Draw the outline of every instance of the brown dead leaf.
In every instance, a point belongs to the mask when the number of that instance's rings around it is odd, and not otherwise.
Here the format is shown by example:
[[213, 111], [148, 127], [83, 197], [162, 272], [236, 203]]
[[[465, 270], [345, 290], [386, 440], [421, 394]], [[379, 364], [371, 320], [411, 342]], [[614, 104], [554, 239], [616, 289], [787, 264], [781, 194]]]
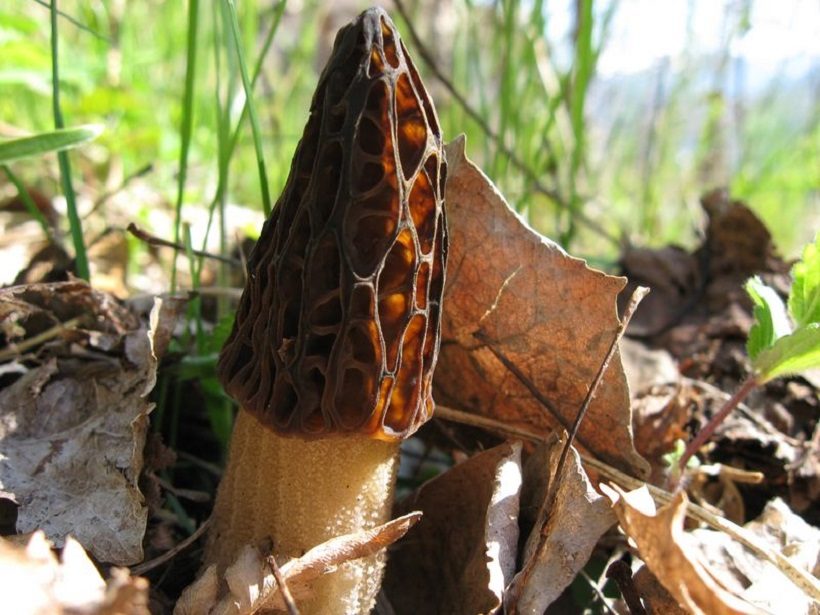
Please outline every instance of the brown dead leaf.
[[70, 536], [66, 538], [60, 561], [56, 558], [43, 532], [39, 531], [32, 535], [26, 546], [18, 546], [0, 537], [0, 598], [3, 612], [19, 614], [30, 613], [83, 613], [89, 615], [148, 615], [148, 583], [144, 578], [130, 576], [126, 569], [114, 569], [108, 583], [104, 581], [80, 544]]
[[210, 612], [217, 602], [220, 582], [217, 573], [217, 567], [214, 563], [206, 569], [196, 580], [183, 591], [174, 608], [174, 615], [201, 615]]
[[[780, 612], [798, 615], [815, 613], [812, 599], [776, 568], [772, 563], [759, 558], [725, 534], [705, 529], [698, 529], [692, 532], [692, 537], [716, 576], [728, 587], [747, 601], [771, 612]], [[778, 552], [782, 552], [793, 564], [814, 574], [820, 573], [820, 531], [792, 512], [782, 500], [776, 499], [767, 504], [759, 518], [745, 525], [745, 529]]]
[[[16, 287], [0, 291], [0, 328], [6, 334], [4, 351], [22, 348], [15, 361], [23, 370], [19, 377], [0, 391], [0, 440], [4, 456], [0, 469], [0, 489], [9, 493], [19, 505], [17, 531], [24, 532], [40, 529], [59, 546], [69, 533], [77, 537], [98, 560], [123, 565], [141, 561], [147, 510], [137, 484], [143, 464], [143, 450], [151, 405], [146, 398], [155, 383], [159, 347], [154, 349], [155, 338], [164, 338], [176, 315], [174, 310], [165, 310], [160, 299], [156, 300], [150, 329], [107, 295], [93, 290], [85, 282], [74, 282]], [[39, 334], [51, 336], [36, 345], [30, 341]], [[60, 329], [59, 323], [73, 322], [71, 329]]]
[[645, 286], [651, 288], [651, 293], [643, 300], [641, 308], [630, 322], [629, 331], [632, 335], [645, 336], [659, 333], [675, 323], [694, 301], [702, 284], [702, 273], [695, 258], [683, 249], [676, 246], [667, 246], [657, 249], [627, 246], [620, 259], [623, 270], [629, 274], [629, 287]]
[[554, 478], [563, 443], [556, 437], [538, 446], [525, 465], [525, 492], [522, 498], [522, 515], [525, 507], [538, 509], [535, 523], [526, 543], [521, 571], [516, 574], [505, 595], [504, 604], [506, 613], [543, 613], [572, 582], [587, 562], [600, 537], [616, 522], [608, 501], [594, 489], [582, 466], [577, 451], [572, 447], [563, 470], [552, 505], [548, 511], [547, 493]]
[[653, 500], [645, 487], [626, 493], [616, 486], [601, 484], [601, 489], [611, 500], [622, 529], [636, 545], [640, 556], [660, 582], [678, 602], [696, 615], [714, 615], [760, 613], [761, 611], [732, 593], [718, 582], [713, 573], [697, 558], [692, 537], [684, 532], [683, 527], [687, 501], [685, 493], [679, 491], [670, 503], [656, 511]]
[[[450, 249], [443, 316], [441, 352], [435, 376], [436, 399], [444, 404], [542, 432], [570, 426], [619, 326], [614, 300], [625, 284], [624, 278], [611, 277], [587, 267], [583, 261], [568, 256], [560, 247], [529, 229], [509, 206], [488, 178], [465, 156], [463, 137], [448, 145], [447, 211], [450, 237]], [[648, 473], [648, 465], [633, 449], [628, 390], [619, 355], [615, 356], [577, 437], [579, 444], [610, 464], [640, 477]], [[499, 353], [508, 359], [545, 399], [550, 411], [535, 399], [532, 392], [502, 362]]]
[[388, 600], [396, 613], [462, 613], [470, 615], [495, 612], [501, 605], [504, 588], [511, 579], [515, 569], [518, 535], [519, 490], [521, 485], [520, 444], [505, 443], [474, 456], [423, 485], [418, 491], [401, 503], [401, 509], [423, 510], [424, 518], [389, 555], [383, 588]]
[[[185, 589], [174, 610], [175, 615], [244, 615], [272, 609], [283, 610], [285, 606], [266, 556], [253, 546], [248, 545], [243, 548], [234, 564], [225, 571], [223, 585], [218, 578], [215, 565], [208, 567], [196, 581]], [[312, 582], [345, 562], [375, 554], [401, 538], [423, 515], [419, 512], [413, 512], [372, 529], [337, 537], [327, 541], [311, 549], [299, 558], [293, 559], [280, 566], [281, 573], [298, 606], [299, 600], [310, 595]]]

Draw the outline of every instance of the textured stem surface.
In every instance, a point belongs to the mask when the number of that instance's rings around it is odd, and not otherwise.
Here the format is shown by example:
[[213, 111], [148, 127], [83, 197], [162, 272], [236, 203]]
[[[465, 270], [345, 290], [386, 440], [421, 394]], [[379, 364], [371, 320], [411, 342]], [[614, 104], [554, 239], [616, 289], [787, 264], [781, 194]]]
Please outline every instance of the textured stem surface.
[[[389, 520], [398, 459], [398, 444], [356, 435], [310, 440], [278, 436], [249, 413], [241, 409], [235, 425], [228, 462], [215, 503], [213, 525], [206, 551], [205, 564], [217, 563], [221, 572], [231, 564], [243, 546], [271, 538], [274, 544], [274, 554], [280, 564], [333, 537], [376, 526]], [[316, 584], [309, 599], [298, 605], [302, 613], [369, 613], [380, 585], [385, 557], [383, 553], [346, 563], [335, 572], [321, 578]]]

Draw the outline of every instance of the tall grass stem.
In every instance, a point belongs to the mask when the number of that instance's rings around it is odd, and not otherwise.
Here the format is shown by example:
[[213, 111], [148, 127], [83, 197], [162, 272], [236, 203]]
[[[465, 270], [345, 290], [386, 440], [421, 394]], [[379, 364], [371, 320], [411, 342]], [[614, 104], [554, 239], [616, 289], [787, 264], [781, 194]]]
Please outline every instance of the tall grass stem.
[[243, 84], [245, 91], [247, 108], [251, 123], [258, 168], [260, 185], [262, 196], [263, 210], [266, 217], [270, 215], [272, 208], [268, 185], [264, 155], [262, 147], [261, 130], [253, 101], [253, 90], [250, 81], [243, 51], [240, 44], [241, 38], [235, 4], [234, 0], [225, 0], [230, 13], [230, 23], [233, 34], [233, 41], [238, 60]]
[[[57, 153], [63, 191], [66, 199], [67, 214], [75, 255], [75, 267], [78, 277], [90, 281], [90, 270], [84, 240], [81, 221], [77, 211], [76, 198], [71, 177], [71, 167], [67, 152], [61, 151]], [[56, 129], [64, 129], [64, 124], [60, 104], [60, 95], [58, 37], [58, 15], [57, 0], [52, 0], [50, 9], [51, 23], [51, 53], [52, 75], [52, 96], [54, 123]]]
[[[189, 0], [188, 11], [188, 24], [186, 50], [186, 72], [183, 99], [182, 119], [180, 132], [181, 140], [174, 223], [174, 243], [179, 244], [181, 228], [182, 208], [187, 177], [187, 164], [191, 138], [194, 109], [194, 93], [197, 47], [197, 39], [199, 12], [199, 0]], [[176, 253], [174, 253], [171, 275], [171, 292], [175, 291], [177, 282], [177, 262]]]

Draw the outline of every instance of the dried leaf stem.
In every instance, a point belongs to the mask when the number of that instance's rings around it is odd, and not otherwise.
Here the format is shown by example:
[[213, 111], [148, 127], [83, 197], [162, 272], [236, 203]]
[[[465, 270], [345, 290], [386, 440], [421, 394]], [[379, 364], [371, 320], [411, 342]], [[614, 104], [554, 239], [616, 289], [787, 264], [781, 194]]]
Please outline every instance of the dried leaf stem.
[[9, 343], [8, 346], [0, 350], [0, 363], [10, 360], [22, 354], [30, 349], [34, 348], [47, 341], [58, 336], [63, 332], [67, 330], [72, 330], [78, 326], [85, 318], [85, 316], [79, 316], [61, 323], [59, 323], [41, 333], [26, 339], [18, 343]]
[[542, 394], [538, 388], [504, 352], [497, 347], [483, 329], [479, 329], [473, 335], [478, 341], [485, 345], [507, 370], [511, 372], [529, 392], [552, 416], [566, 431], [570, 431], [570, 426], [560, 414], [556, 408], [548, 398]]
[[289, 615], [299, 615], [299, 611], [294, 600], [293, 596], [273, 554], [267, 557], [267, 562], [273, 574]]
[[597, 372], [579, 409], [574, 422], [564, 444], [556, 469], [555, 476], [550, 486], [547, 499], [547, 510], [551, 509], [552, 502], [557, 491], [557, 485], [563, 474], [563, 468], [573, 442], [577, 435], [581, 423], [587, 412], [592, 399], [597, 391], [600, 385], [612, 359], [617, 351], [621, 340], [636, 309], [642, 300], [650, 291], [647, 287], [638, 286], [633, 292], [623, 314], [609, 348]]
[[[152, 246], [167, 247], [171, 248], [179, 252], [184, 252], [188, 249], [183, 244], [163, 239], [155, 236], [139, 228], [132, 222], [127, 226], [126, 230], [134, 236], [147, 244]], [[241, 260], [200, 250], [192, 249], [191, 251], [194, 255], [215, 260], [238, 267], [242, 266]]]
[[131, 575], [140, 576], [169, 561], [179, 553], [198, 540], [207, 530], [210, 524], [210, 518], [204, 521], [192, 534], [161, 555], [130, 568]]

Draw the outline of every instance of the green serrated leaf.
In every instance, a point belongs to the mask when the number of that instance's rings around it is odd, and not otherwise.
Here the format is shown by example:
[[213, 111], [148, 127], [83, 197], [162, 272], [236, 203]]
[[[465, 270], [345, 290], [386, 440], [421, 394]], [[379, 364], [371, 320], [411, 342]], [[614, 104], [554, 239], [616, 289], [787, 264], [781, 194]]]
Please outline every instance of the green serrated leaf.
[[102, 125], [86, 125], [76, 127], [56, 130], [27, 137], [0, 141], [0, 165], [24, 158], [41, 155], [50, 152], [60, 151], [75, 147], [85, 142], [95, 139], [103, 130]]
[[760, 375], [759, 379], [761, 383], [783, 376], [798, 375], [810, 370], [820, 368], [820, 323], [812, 323], [778, 339], [772, 346], [761, 351], [752, 362], [754, 368]]
[[753, 361], [763, 350], [771, 347], [778, 339], [791, 332], [791, 327], [784, 303], [776, 292], [761, 281], [759, 277], [755, 276], [747, 281], [745, 289], [754, 303], [753, 313], [755, 321], [749, 333], [747, 344], [747, 352]]
[[793, 283], [789, 298], [788, 309], [797, 326], [820, 322], [820, 233], [817, 233], [814, 243], [809, 244], [805, 247], [801, 258], [792, 269]]

